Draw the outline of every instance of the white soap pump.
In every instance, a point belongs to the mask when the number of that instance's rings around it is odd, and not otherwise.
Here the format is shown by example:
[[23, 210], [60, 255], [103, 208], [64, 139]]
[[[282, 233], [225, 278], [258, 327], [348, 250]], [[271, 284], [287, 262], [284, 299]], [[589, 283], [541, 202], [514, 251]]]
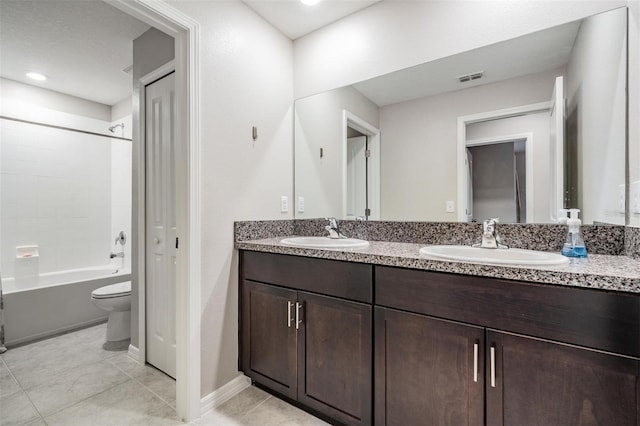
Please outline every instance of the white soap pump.
[[562, 251], [562, 255], [569, 257], [580, 258], [587, 258], [587, 252], [581, 230], [581, 221], [578, 217], [580, 209], [569, 209], [570, 217], [567, 221], [568, 230], [567, 231], [567, 236]]

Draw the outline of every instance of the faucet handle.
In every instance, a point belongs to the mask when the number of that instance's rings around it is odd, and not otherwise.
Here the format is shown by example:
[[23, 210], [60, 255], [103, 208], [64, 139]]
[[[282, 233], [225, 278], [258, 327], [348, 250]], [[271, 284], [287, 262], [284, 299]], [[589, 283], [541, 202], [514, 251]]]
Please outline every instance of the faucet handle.
[[329, 225], [331, 228], [336, 229], [338, 226], [338, 220], [334, 217], [329, 217], [325, 219], [328, 220], [329, 224]]

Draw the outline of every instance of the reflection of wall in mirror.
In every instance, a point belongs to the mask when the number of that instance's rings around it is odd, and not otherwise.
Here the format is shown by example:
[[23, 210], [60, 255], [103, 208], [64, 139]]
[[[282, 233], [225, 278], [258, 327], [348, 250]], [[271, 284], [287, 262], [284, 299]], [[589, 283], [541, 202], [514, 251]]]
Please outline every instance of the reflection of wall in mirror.
[[[297, 100], [295, 106], [295, 136], [296, 140], [295, 155], [295, 187], [296, 197], [305, 197], [305, 212], [295, 214], [299, 218], [311, 218], [337, 216], [343, 211], [342, 177], [343, 165], [347, 161], [343, 156], [343, 139], [344, 133], [343, 110], [347, 110], [363, 119], [373, 126], [379, 126], [378, 107], [353, 88], [348, 87]], [[323, 147], [323, 158], [318, 154]]]
[[599, 222], [625, 224], [624, 209], [618, 210], [619, 187], [625, 183], [625, 172], [621, 166], [625, 161], [625, 114], [624, 105], [626, 78], [626, 33], [625, 29], [626, 9], [619, 9], [608, 13], [592, 16], [582, 21], [567, 68], [566, 88], [568, 124], [567, 129], [568, 140], [576, 143], [571, 147], [576, 151], [575, 164], [569, 163], [569, 168], [577, 168], [577, 198], [580, 204], [567, 206], [582, 209], [582, 218], [585, 223]]
[[446, 213], [445, 208], [446, 200], [455, 200], [457, 196], [456, 144], [457, 126], [457, 117], [467, 115], [548, 101], [556, 76], [564, 74], [563, 68], [448, 93], [418, 99], [382, 107], [380, 114], [380, 123], [382, 134], [382, 152], [381, 213], [384, 220], [456, 221], [457, 213]]

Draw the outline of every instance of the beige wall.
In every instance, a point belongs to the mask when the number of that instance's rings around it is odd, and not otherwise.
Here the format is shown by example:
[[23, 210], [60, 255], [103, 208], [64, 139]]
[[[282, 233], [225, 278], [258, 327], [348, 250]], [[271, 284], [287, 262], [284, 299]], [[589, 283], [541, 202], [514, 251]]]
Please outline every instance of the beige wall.
[[562, 69], [548, 72], [512, 79], [501, 82], [419, 99], [382, 107], [380, 114], [380, 127], [382, 131], [381, 176], [381, 212], [384, 219], [395, 220], [457, 221], [457, 213], [445, 212], [446, 200], [457, 200], [457, 117], [542, 102], [550, 100], [555, 77], [562, 74]]
[[[167, 2], [200, 23], [201, 128], [202, 142], [201, 161], [202, 255], [201, 390], [203, 397], [238, 375], [238, 308], [237, 254], [233, 247], [233, 224], [234, 220], [278, 219], [293, 218], [292, 212], [280, 213], [280, 195], [293, 196], [292, 42], [239, 1], [171, 1]], [[251, 136], [252, 125], [258, 128], [258, 140], [253, 142]]]
[[[378, 107], [352, 87], [345, 87], [295, 101], [295, 133], [296, 137], [295, 172], [296, 197], [305, 197], [305, 213], [296, 213], [296, 218], [341, 217], [343, 209], [343, 166], [347, 162], [343, 156], [343, 110], [347, 110], [378, 128], [379, 120]], [[323, 148], [323, 158], [320, 158], [320, 148]]]

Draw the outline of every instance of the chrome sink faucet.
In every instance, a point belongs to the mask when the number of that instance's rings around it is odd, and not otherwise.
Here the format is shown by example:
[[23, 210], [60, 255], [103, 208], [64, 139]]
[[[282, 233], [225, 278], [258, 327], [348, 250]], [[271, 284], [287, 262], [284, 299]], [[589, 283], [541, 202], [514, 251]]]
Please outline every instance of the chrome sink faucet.
[[482, 235], [481, 242], [474, 244], [473, 247], [477, 247], [495, 249], [506, 249], [509, 247], [501, 243], [501, 240], [497, 232], [497, 228], [498, 218], [492, 218], [484, 221], [483, 224], [483, 231]]
[[328, 237], [332, 239], [336, 239], [347, 238], [346, 236], [341, 233], [339, 226], [338, 220], [334, 217], [326, 218], [327, 221], [328, 219], [328, 225], [324, 227], [328, 232], [329, 233]]

